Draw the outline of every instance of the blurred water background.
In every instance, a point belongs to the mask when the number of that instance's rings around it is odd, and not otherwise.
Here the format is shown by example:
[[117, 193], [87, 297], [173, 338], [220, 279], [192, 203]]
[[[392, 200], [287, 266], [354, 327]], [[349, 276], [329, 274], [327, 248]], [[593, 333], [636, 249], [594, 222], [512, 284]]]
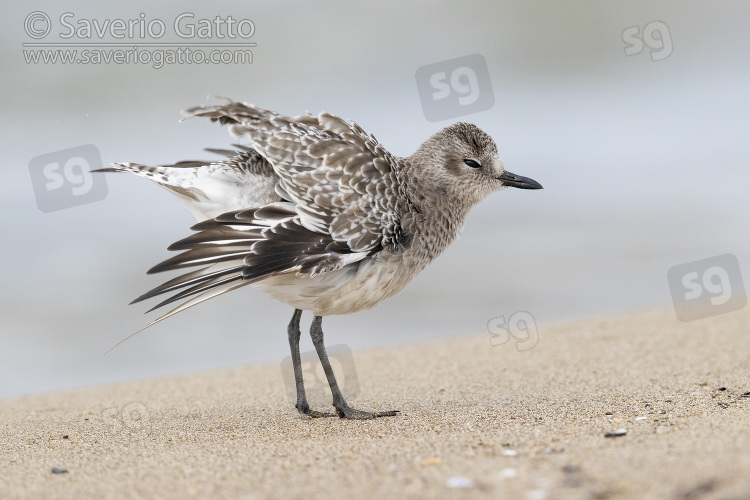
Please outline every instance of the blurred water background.
[[[541, 181], [544, 191], [505, 190], [473, 210], [460, 239], [401, 294], [370, 311], [325, 319], [326, 342], [357, 348], [484, 332], [489, 319], [522, 310], [533, 313], [544, 343], [544, 323], [671, 305], [666, 273], [673, 265], [732, 252], [750, 276], [750, 247], [750, 133], [750, 4], [741, 1], [707, 2], [590, 1], [550, 2], [520, 0], [512, 2], [383, 2], [356, 5], [348, 2], [131, 2], [118, 5], [76, 1], [5, 5], [0, 34], [2, 125], [0, 201], [2, 238], [0, 315], [0, 397], [258, 362], [280, 362], [289, 353], [285, 329], [293, 310], [248, 287], [192, 309], [139, 334], [104, 356], [108, 349], [155, 317], [142, 315], [147, 305], [127, 306], [129, 301], [162, 281], [160, 276], [145, 276], [145, 270], [168, 256], [167, 245], [187, 235], [193, 218], [165, 191], [135, 176], [107, 176], [108, 194], [102, 201], [45, 213], [38, 208], [28, 169], [32, 157], [86, 144], [96, 145], [104, 162], [131, 161], [156, 164], [210, 156], [202, 147], [227, 147], [232, 141], [225, 129], [201, 119], [178, 123], [180, 109], [205, 102], [208, 94], [249, 101], [286, 114], [327, 111], [356, 121], [397, 155], [408, 155], [434, 131], [459, 119], [476, 123], [496, 139], [508, 170]], [[252, 64], [173, 64], [157, 69], [148, 64], [28, 64], [21, 44], [38, 41], [26, 34], [23, 24], [33, 10], [46, 13], [54, 26], [44, 41], [72, 43], [59, 37], [61, 14], [71, 12], [69, 20], [162, 19], [168, 28], [178, 15], [191, 12], [193, 19], [251, 19], [255, 27]], [[435, 123], [425, 118], [414, 74], [420, 66], [478, 53], [486, 59], [495, 104], [489, 110]], [[653, 22], [643, 52], [626, 56], [627, 40]], [[312, 348], [306, 334], [302, 350]]]

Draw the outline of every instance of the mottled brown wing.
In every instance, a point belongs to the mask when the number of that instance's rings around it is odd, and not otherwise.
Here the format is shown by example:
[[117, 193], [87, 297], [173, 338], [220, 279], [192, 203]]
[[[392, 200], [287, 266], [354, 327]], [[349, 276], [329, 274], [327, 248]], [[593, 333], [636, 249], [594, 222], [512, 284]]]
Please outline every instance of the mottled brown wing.
[[377, 140], [354, 123], [348, 123], [340, 118], [326, 113], [315, 116], [309, 114], [292, 118], [248, 104], [229, 100], [226, 104], [193, 107], [184, 112], [188, 117], [200, 116], [229, 125], [232, 134], [249, 138], [258, 152], [266, 158], [281, 179], [276, 191], [282, 198], [295, 202], [302, 226], [319, 234], [329, 234], [336, 242], [345, 242], [352, 252], [372, 252], [381, 247], [398, 253], [409, 244], [411, 229], [416, 211], [407, 196], [398, 175], [399, 161], [382, 147]]
[[271, 164], [281, 180], [280, 184], [294, 202], [302, 225], [312, 231], [329, 235], [336, 241], [345, 242], [352, 252], [370, 252], [383, 247], [398, 253], [408, 244], [410, 224], [413, 210], [398, 176], [399, 162], [372, 137], [356, 125], [329, 114], [320, 114], [317, 118], [318, 127], [309, 125], [311, 117], [306, 117], [306, 123], [291, 120], [255, 139], [254, 146]]

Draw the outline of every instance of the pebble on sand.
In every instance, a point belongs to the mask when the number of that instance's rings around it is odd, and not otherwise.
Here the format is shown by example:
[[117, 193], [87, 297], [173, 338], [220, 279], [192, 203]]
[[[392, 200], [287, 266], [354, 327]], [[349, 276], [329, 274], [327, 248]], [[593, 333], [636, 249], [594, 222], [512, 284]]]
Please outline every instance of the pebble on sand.
[[609, 438], [625, 436], [627, 432], [626, 429], [619, 429], [613, 432], [607, 432], [604, 436], [605, 438]]
[[460, 476], [456, 476], [448, 479], [447, 483], [447, 487], [452, 488], [460, 488], [467, 489], [475, 487], [474, 481], [469, 478]]

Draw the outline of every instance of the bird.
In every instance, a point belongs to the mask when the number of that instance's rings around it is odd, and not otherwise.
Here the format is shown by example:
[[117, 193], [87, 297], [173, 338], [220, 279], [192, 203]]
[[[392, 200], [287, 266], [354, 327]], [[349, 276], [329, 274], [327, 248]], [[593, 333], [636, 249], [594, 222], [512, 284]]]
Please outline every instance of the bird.
[[[148, 312], [184, 299], [179, 305], [147, 325], [144, 329], [199, 303], [250, 284], [295, 309], [287, 329], [297, 392], [296, 410], [310, 417], [333, 416], [361, 420], [398, 415], [399, 410], [367, 411], [350, 407], [341, 393], [325, 349], [322, 322], [324, 316], [346, 314], [368, 309], [399, 292], [456, 239], [471, 208], [492, 194], [506, 188], [543, 189], [537, 181], [506, 171], [494, 140], [473, 123], [457, 122], [436, 132], [407, 157], [394, 156], [359, 125], [328, 113], [287, 116], [244, 102], [223, 98], [225, 102], [195, 106], [183, 111], [184, 120], [198, 116], [229, 127], [230, 134], [249, 144], [233, 144], [232, 149], [205, 149], [226, 158], [220, 161], [182, 161], [169, 165], [152, 166], [136, 163], [114, 163], [98, 172], [129, 172], [150, 180], [170, 191], [196, 219], [192, 234], [170, 245], [167, 250], [181, 252], [149, 269], [147, 274], [193, 268], [134, 299], [133, 303], [169, 294]], [[311, 409], [306, 398], [299, 351], [301, 312], [314, 314], [309, 333], [331, 389], [333, 413]]]

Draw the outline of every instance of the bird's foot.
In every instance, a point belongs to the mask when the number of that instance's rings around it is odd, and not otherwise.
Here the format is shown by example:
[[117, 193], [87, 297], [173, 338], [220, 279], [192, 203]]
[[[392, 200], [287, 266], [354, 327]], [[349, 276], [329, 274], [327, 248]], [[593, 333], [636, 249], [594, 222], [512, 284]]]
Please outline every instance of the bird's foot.
[[301, 414], [314, 418], [331, 417], [337, 416], [337, 414], [332, 412], [323, 412], [315, 410], [310, 409], [306, 401], [302, 403], [297, 403], [295, 406]]
[[349, 405], [345, 402], [334, 403], [334, 405], [336, 412], [340, 418], [359, 420], [367, 420], [381, 417], [396, 416], [400, 412], [397, 410], [393, 411], [371, 412], [354, 409], [348, 406]]

